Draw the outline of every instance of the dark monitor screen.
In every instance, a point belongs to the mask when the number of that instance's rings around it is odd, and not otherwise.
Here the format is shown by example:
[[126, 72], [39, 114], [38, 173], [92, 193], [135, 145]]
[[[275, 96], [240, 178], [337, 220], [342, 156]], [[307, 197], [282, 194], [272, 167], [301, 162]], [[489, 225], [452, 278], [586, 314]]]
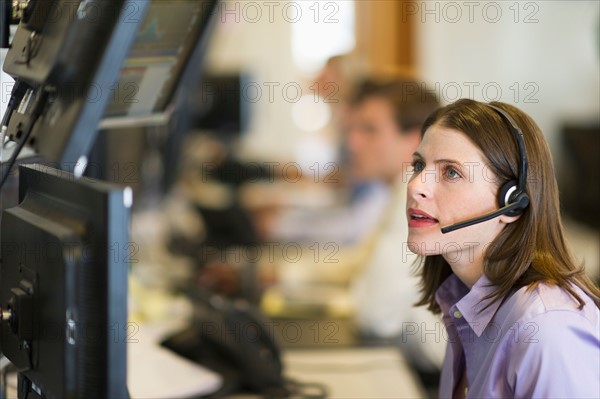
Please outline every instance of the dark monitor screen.
[[239, 135], [247, 131], [250, 122], [249, 117], [251, 113], [251, 102], [244, 93], [250, 82], [248, 74], [208, 74], [203, 75], [201, 84], [193, 93], [191, 99], [192, 106], [190, 111], [193, 127], [222, 134]]

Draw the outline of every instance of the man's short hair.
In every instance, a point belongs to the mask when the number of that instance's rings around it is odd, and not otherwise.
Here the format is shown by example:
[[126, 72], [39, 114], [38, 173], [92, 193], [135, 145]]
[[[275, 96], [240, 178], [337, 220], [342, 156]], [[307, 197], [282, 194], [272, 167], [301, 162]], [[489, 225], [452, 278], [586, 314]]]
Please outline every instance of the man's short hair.
[[352, 105], [357, 105], [370, 98], [380, 98], [387, 101], [392, 107], [397, 125], [402, 133], [406, 133], [416, 129], [420, 129], [427, 117], [441, 106], [434, 92], [427, 89], [425, 83], [409, 79], [396, 79], [384, 81], [373, 79], [367, 79], [359, 84], [351, 102]]

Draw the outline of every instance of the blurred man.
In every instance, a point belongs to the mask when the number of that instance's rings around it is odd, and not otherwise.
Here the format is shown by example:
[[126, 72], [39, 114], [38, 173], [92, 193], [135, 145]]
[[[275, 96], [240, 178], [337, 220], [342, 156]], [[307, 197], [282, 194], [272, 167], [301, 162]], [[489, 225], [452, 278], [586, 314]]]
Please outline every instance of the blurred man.
[[425, 340], [422, 334], [425, 325], [430, 332], [438, 327], [436, 319], [431, 318], [425, 310], [412, 306], [418, 295], [418, 281], [411, 273], [411, 267], [416, 258], [406, 248], [408, 225], [405, 214], [406, 188], [412, 155], [420, 141], [420, 129], [427, 116], [439, 106], [436, 96], [425, 90], [421, 83], [410, 81], [394, 81], [388, 83], [366, 82], [360, 89], [354, 101], [355, 116], [347, 137], [353, 174], [364, 180], [378, 180], [389, 186], [393, 193], [375, 229], [363, 244], [363, 264], [357, 264], [351, 283], [357, 323], [363, 333], [381, 337], [391, 337], [403, 334], [403, 342], [409, 342], [434, 363], [440, 361], [443, 354], [440, 345], [421, 345]]
[[[332, 158], [320, 163], [324, 170], [318, 172], [318, 176], [315, 180], [314, 170], [306, 170], [305, 175], [312, 180], [323, 190], [334, 194], [337, 199], [334, 203], [317, 207], [309, 206], [280, 207], [267, 233], [267, 239], [304, 243], [325, 242], [334, 242], [340, 245], [355, 245], [370, 231], [374, 228], [383, 208], [389, 200], [390, 190], [386, 185], [370, 178], [366, 182], [359, 176], [354, 176], [348, 167], [347, 130], [354, 113], [350, 106], [359, 76], [364, 76], [364, 67], [351, 53], [330, 57], [310, 87], [318, 93], [323, 104], [331, 110], [331, 118], [328, 124], [314, 135], [307, 135], [306, 139], [309, 143], [322, 142], [335, 147]], [[314, 148], [303, 148], [301, 140], [298, 151], [301, 155], [309, 152]]]
[[346, 138], [352, 175], [361, 181], [378, 182], [386, 186], [391, 194], [387, 198], [371, 232], [357, 246], [342, 248], [335, 256], [337, 263], [298, 262], [288, 266], [298, 269], [311, 269], [308, 279], [312, 281], [327, 282], [349, 285], [354, 306], [356, 323], [363, 335], [379, 338], [401, 338], [403, 345], [423, 369], [441, 365], [445, 343], [441, 336], [441, 323], [422, 307], [416, 309], [413, 305], [418, 297], [418, 279], [410, 272], [416, 256], [406, 249], [408, 227], [405, 212], [406, 188], [412, 155], [420, 141], [420, 129], [427, 116], [439, 106], [435, 95], [427, 91], [421, 83], [408, 80], [395, 80], [387, 82], [367, 81], [360, 86], [351, 105], [351, 116]]

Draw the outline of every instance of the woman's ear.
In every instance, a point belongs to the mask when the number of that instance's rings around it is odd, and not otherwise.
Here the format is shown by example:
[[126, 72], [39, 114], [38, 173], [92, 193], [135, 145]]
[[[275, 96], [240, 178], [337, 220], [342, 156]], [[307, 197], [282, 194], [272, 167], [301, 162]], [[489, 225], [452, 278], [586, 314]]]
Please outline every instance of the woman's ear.
[[512, 223], [519, 219], [522, 215], [512, 216], [505, 215], [501, 215], [499, 218], [499, 220], [501, 223], [508, 224]]

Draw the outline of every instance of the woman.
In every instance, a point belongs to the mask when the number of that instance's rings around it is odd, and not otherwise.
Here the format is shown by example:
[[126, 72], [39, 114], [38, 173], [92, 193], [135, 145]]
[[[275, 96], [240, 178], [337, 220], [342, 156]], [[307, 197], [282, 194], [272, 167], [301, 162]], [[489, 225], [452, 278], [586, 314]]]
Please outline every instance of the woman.
[[[440, 109], [429, 117], [422, 129], [423, 140], [414, 155], [413, 163], [414, 171], [408, 186], [407, 215], [409, 219], [409, 249], [421, 256], [422, 297], [417, 305], [425, 305], [435, 313], [441, 313], [446, 327], [448, 343], [440, 382], [440, 397], [597, 397], [600, 392], [600, 291], [576, 264], [569, 252], [560, 219], [558, 192], [550, 152], [540, 129], [531, 118], [513, 106], [501, 103], [487, 104], [464, 99]], [[520, 203], [497, 217], [443, 234], [441, 228], [496, 211], [500, 207]], [[520, 196], [499, 194], [503, 188], [514, 186], [518, 194], [518, 182], [522, 170], [524, 191]], [[519, 128], [522, 133], [523, 150], [519, 150]]]

